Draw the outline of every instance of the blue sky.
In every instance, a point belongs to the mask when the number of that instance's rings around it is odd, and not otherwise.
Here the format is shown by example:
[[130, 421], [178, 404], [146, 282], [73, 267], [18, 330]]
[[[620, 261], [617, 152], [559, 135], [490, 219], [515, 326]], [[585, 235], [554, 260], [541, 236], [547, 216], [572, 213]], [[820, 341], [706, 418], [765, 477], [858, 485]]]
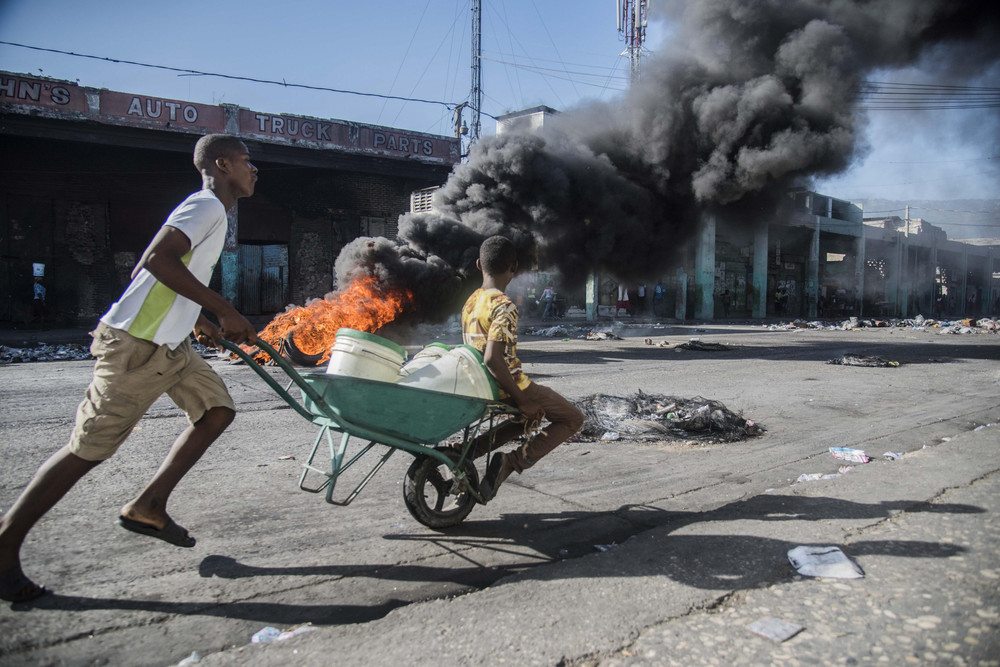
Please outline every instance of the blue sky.
[[[50, 0], [0, 0], [0, 40], [85, 54], [209, 72], [454, 103], [466, 100], [470, 89], [470, 0], [307, 1], [218, 3], [174, 0], [170, 3]], [[616, 28], [614, 0], [483, 0], [483, 112], [494, 115], [541, 104], [565, 110], [595, 99], [609, 101], [620, 97], [627, 86], [628, 66]], [[1000, 198], [1000, 148], [984, 129], [984, 110], [960, 112], [871, 112], [868, 140], [873, 149], [865, 161], [844, 174], [818, 183], [816, 189], [840, 198], [934, 199]], [[177, 73], [38, 51], [0, 44], [0, 69], [78, 81], [81, 85], [210, 104], [229, 103], [260, 111], [340, 119], [452, 135], [452, 113], [445, 105], [395, 101]], [[653, 50], [670, 34], [670, 25], [653, 24], [646, 45]], [[883, 73], [883, 79], [919, 78], [919, 71]], [[483, 115], [483, 135], [494, 133], [495, 121]], [[987, 119], [996, 123], [995, 108]]]

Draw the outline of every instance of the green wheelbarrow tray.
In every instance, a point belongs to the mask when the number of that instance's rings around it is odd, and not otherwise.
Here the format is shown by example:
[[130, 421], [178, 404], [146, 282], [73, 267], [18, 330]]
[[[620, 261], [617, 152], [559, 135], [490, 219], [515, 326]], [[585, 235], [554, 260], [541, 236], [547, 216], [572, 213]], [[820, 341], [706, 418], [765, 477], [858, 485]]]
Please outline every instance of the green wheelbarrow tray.
[[312, 372], [302, 374], [303, 379], [323, 399], [321, 406], [303, 391], [303, 405], [320, 420], [326, 419], [327, 411], [334, 413], [333, 422], [338, 425], [350, 425], [348, 428], [363, 437], [400, 439], [409, 443], [436, 444], [461, 430], [471, 423], [487, 415], [493, 401], [361, 378]]
[[[481, 428], [492, 428], [496, 417], [502, 415], [519, 414], [517, 410], [501, 402], [366, 379], [314, 371], [300, 373], [270, 345], [262, 341], [256, 343], [282, 370], [301, 391], [301, 401], [297, 400], [243, 350], [229, 341], [221, 340], [221, 346], [239, 357], [296, 411], [308, 420], [321, 427], [299, 486], [312, 493], [327, 488], [327, 502], [340, 505], [349, 504], [396, 449], [402, 449], [418, 457], [430, 458], [432, 464], [445, 466], [459, 484], [478, 501], [484, 502], [478, 491], [478, 476], [469, 458], [471, 442]], [[389, 450], [345, 501], [333, 501], [332, 494], [338, 476], [376, 444], [389, 446]], [[310, 465], [324, 435], [331, 446], [331, 472], [327, 473]], [[460, 455], [434, 446], [459, 432], [464, 432]], [[344, 462], [348, 441], [351, 436], [368, 441], [368, 445], [348, 461]], [[305, 486], [306, 474], [311, 470], [327, 476], [327, 482], [316, 488]], [[343, 434], [339, 446], [331, 439], [331, 431]], [[411, 513], [426, 525], [431, 525], [415, 512], [408, 502]], [[433, 527], [443, 527], [454, 524], [442, 523]]]

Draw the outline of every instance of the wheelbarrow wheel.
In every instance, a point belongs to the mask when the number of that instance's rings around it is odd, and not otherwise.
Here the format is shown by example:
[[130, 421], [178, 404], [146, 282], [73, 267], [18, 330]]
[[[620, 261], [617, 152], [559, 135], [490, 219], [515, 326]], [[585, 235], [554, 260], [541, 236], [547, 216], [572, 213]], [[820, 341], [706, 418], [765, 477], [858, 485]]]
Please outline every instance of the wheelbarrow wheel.
[[433, 529], [443, 529], [457, 525], [463, 521], [476, 505], [476, 499], [468, 489], [478, 487], [479, 476], [474, 464], [469, 460], [464, 461], [460, 469], [466, 480], [460, 483], [453, 475], [449, 467], [433, 457], [425, 456], [417, 456], [407, 471], [403, 486], [404, 501], [408, 510], [414, 518], [422, 524]]

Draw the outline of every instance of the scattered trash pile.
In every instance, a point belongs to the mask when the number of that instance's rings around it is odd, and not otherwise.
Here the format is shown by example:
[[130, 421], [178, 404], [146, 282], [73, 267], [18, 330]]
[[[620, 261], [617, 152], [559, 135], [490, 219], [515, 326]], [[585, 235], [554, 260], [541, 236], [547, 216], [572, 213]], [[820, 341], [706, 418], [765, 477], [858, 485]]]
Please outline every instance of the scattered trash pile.
[[42, 343], [35, 347], [29, 347], [19, 348], [0, 345], [0, 364], [6, 364], [47, 361], [75, 361], [92, 359], [89, 347], [76, 343], [52, 345]]
[[671, 396], [648, 394], [639, 391], [627, 397], [598, 394], [588, 396], [576, 403], [586, 416], [581, 435], [596, 437], [606, 441], [617, 440], [624, 435], [643, 440], [662, 440], [666, 436], [689, 439], [731, 442], [743, 440], [763, 433], [765, 429], [755, 422], [729, 410], [720, 402], [698, 397], [688, 399]]
[[[868, 464], [871, 460], [864, 450], [842, 447], [830, 447], [829, 452], [836, 459], [855, 464]], [[803, 473], [797, 478], [796, 483], [802, 483], [835, 478], [848, 473], [854, 469], [854, 465], [841, 465], [836, 473]], [[883, 458], [887, 461], [896, 461], [903, 457], [903, 453], [888, 451], [883, 454]]]
[[863, 367], [898, 367], [900, 364], [896, 361], [889, 361], [877, 356], [866, 356], [854, 354], [846, 354], [841, 357], [827, 361], [826, 364]]
[[965, 334], [1000, 334], [1000, 320], [987, 318], [981, 319], [967, 318], [959, 320], [935, 320], [919, 315], [913, 318], [901, 318], [884, 319], [852, 317], [838, 323], [815, 320], [809, 321], [797, 319], [785, 324], [762, 325], [770, 331], [809, 329], [846, 330], [869, 328], [908, 328], [918, 331], [933, 329], [938, 333]]

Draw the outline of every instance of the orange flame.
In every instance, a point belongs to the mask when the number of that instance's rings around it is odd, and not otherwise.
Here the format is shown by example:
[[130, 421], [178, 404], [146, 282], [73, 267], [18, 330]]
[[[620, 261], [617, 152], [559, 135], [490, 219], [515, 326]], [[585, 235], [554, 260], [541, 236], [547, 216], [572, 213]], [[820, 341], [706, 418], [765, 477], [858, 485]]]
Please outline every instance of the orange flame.
[[[373, 333], [396, 318], [412, 300], [412, 293], [407, 290], [384, 290], [373, 277], [365, 277], [352, 282], [345, 290], [277, 315], [257, 336], [277, 349], [285, 337], [291, 334], [296, 348], [308, 356], [322, 354], [319, 364], [329, 359], [338, 329], [343, 327]], [[254, 358], [261, 364], [269, 359], [268, 355], [258, 350]]]

